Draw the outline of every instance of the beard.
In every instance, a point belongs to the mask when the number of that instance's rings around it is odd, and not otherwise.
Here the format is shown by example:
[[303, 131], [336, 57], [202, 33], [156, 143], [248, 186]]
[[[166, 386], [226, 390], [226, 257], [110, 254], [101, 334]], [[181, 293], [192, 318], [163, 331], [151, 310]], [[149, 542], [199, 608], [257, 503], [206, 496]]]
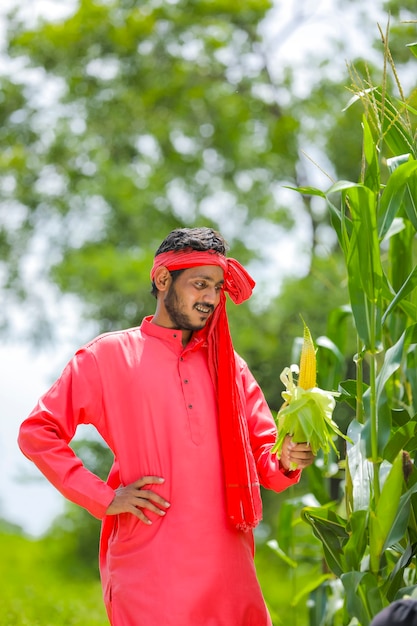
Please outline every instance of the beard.
[[[179, 297], [175, 288], [175, 284], [171, 284], [166, 296], [164, 303], [167, 312], [174, 327], [179, 330], [198, 331], [205, 327], [208, 317], [197, 324], [192, 322], [188, 314], [183, 311], [184, 306]], [[211, 314], [214, 310], [214, 306], [205, 304], [201, 306], [212, 309]]]

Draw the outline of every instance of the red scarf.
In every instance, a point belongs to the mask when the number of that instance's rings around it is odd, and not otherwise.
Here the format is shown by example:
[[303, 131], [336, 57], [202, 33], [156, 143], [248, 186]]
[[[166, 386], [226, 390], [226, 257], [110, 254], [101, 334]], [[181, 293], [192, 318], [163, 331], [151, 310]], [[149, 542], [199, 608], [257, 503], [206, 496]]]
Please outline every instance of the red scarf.
[[217, 393], [220, 439], [226, 490], [227, 512], [232, 523], [241, 530], [247, 530], [256, 526], [262, 517], [262, 505], [258, 477], [255, 462], [250, 446], [247, 423], [242, 402], [236, 380], [236, 361], [227, 317], [225, 292], [227, 291], [234, 302], [239, 304], [250, 297], [255, 283], [249, 274], [237, 260], [223, 256], [213, 251], [192, 251], [172, 251], [160, 254], [155, 257], [151, 275], [153, 281], [156, 268], [165, 267], [171, 271], [206, 265], [218, 265], [224, 270], [224, 284], [219, 303], [206, 325], [208, 346], [208, 360], [210, 371]]

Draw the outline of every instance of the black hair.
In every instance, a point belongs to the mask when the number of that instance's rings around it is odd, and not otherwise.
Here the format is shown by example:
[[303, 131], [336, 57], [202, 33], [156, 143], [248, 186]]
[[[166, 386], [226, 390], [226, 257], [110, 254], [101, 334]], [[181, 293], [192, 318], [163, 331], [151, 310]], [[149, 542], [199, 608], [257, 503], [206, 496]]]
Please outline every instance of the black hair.
[[[208, 251], [212, 250], [223, 255], [225, 255], [228, 248], [228, 244], [220, 233], [211, 228], [205, 227], [199, 227], [195, 228], [179, 228], [171, 231], [158, 248], [155, 254], [155, 258], [159, 254], [171, 251], [182, 251], [187, 249], [201, 251]], [[176, 270], [170, 273], [174, 282], [183, 270]], [[153, 281], [151, 291], [152, 295], [157, 296], [157, 289]]]
[[410, 598], [403, 598], [391, 603], [376, 615], [371, 622], [370, 626], [413, 626], [417, 625], [417, 600]]

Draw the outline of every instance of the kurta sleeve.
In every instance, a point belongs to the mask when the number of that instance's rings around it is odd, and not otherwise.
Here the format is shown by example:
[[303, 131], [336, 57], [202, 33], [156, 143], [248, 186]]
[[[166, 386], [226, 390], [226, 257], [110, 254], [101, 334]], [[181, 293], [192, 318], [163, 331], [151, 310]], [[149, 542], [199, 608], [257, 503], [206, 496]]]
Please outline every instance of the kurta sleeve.
[[275, 443], [277, 431], [274, 419], [261, 389], [244, 361], [239, 356], [238, 361], [240, 368], [240, 378], [242, 385], [251, 447], [255, 460], [260, 483], [264, 487], [279, 492], [300, 481], [301, 470], [286, 471], [275, 454], [271, 454], [271, 450]]
[[87, 469], [69, 446], [79, 424], [93, 424], [99, 431], [102, 418], [102, 395], [100, 382], [94, 356], [86, 347], [80, 350], [65, 368], [61, 376], [50, 389], [42, 396], [29, 416], [21, 425], [17, 442], [23, 454], [31, 460], [45, 476], [66, 498], [85, 508], [94, 516], [100, 519], [104, 517], [106, 511], [114, 496], [114, 490], [98, 477]]

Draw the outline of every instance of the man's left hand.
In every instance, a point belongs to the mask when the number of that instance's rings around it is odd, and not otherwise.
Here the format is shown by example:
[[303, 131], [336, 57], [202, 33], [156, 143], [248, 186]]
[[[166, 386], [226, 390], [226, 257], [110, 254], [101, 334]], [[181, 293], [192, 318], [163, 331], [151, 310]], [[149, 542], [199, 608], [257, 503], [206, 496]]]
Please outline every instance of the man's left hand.
[[292, 442], [291, 437], [287, 436], [284, 441], [280, 458], [280, 462], [285, 471], [292, 470], [295, 464], [298, 469], [304, 469], [313, 463], [315, 458], [308, 443], [296, 443]]

